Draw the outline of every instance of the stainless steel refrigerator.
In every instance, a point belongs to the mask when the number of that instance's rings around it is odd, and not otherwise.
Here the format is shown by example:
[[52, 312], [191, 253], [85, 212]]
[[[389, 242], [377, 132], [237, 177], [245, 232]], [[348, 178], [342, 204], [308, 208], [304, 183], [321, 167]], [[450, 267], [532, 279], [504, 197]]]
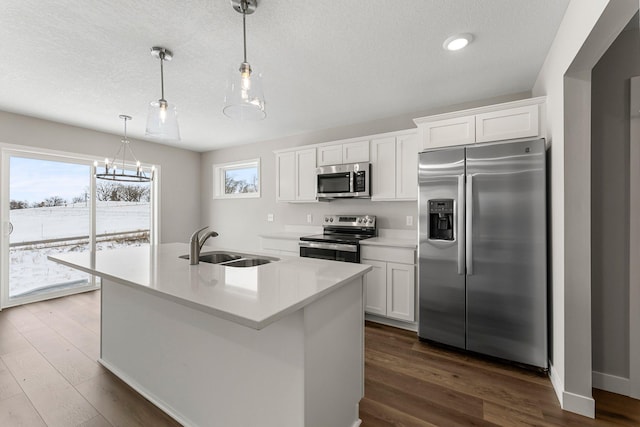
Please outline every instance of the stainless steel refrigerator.
[[547, 255], [545, 142], [541, 140], [487, 144], [429, 150], [419, 154], [419, 294], [419, 338], [425, 339], [476, 352], [546, 369], [548, 365], [547, 312]]

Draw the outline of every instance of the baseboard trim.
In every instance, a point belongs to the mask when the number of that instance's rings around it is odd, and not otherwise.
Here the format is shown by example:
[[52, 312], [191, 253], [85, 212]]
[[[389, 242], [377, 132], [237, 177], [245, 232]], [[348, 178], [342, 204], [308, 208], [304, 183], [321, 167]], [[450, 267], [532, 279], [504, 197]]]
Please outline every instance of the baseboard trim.
[[595, 400], [591, 397], [584, 396], [565, 391], [563, 391], [563, 402], [562, 409], [568, 411], [594, 419], [595, 417]]
[[123, 373], [112, 365], [101, 358], [97, 361], [113, 374], [137, 392], [172, 418], [181, 424], [186, 427], [195, 426], [192, 422], [176, 412], [169, 406], [152, 394], [139, 384], [131, 379], [129, 376]]
[[599, 389], [627, 396], [631, 396], [631, 386], [630, 379], [594, 371], [592, 373], [592, 379], [593, 387]]
[[550, 360], [549, 362], [549, 375], [552, 385], [557, 397], [561, 407], [563, 407], [563, 399], [564, 385], [562, 380], [557, 371], [554, 367]]
[[367, 320], [378, 323], [386, 325], [415, 332], [417, 333], [418, 328], [416, 322], [406, 322], [375, 315], [373, 314], [365, 313], [365, 320]]

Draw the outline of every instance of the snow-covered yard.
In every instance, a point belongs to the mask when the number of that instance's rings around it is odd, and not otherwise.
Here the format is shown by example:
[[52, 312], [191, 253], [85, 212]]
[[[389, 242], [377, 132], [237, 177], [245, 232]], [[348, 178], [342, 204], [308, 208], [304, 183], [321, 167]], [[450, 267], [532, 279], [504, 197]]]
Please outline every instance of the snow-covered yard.
[[[80, 286], [87, 283], [90, 278], [88, 274], [58, 264], [47, 260], [47, 255], [90, 250], [85, 240], [46, 242], [53, 239], [65, 239], [89, 235], [89, 208], [82, 203], [68, 206], [20, 209], [10, 211], [10, 220], [14, 229], [10, 237], [10, 296], [14, 297], [34, 292], [41, 288], [59, 287], [66, 284]], [[150, 229], [150, 203], [98, 202], [96, 217], [96, 235]], [[96, 250], [106, 250], [119, 247], [134, 245], [138, 246], [148, 244], [148, 233], [136, 233], [125, 240], [116, 236], [98, 239]]]

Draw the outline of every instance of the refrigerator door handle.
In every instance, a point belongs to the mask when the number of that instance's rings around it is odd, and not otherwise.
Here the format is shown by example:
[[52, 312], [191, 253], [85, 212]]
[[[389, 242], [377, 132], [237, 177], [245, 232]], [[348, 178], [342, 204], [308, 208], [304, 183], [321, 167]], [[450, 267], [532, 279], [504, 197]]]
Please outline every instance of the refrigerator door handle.
[[466, 201], [465, 205], [466, 209], [466, 239], [465, 243], [466, 267], [466, 275], [473, 275], [473, 257], [472, 240], [473, 232], [472, 228], [473, 224], [473, 175], [467, 175], [466, 192]]
[[458, 193], [457, 223], [456, 225], [457, 229], [458, 253], [457, 267], [459, 276], [465, 274], [465, 234], [465, 195], [464, 191], [465, 181], [465, 174], [458, 175]]

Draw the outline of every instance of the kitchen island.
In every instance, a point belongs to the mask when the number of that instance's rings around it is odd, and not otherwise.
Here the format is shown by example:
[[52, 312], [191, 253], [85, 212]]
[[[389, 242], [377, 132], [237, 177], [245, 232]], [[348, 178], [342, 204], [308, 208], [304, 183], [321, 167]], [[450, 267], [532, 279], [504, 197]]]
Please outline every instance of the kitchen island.
[[190, 267], [189, 261], [177, 257], [189, 253], [187, 244], [164, 244], [159, 246], [128, 248], [98, 252], [93, 258], [89, 253], [52, 256], [51, 260], [102, 277], [100, 363], [178, 421], [187, 426], [234, 426], [349, 427], [359, 425], [358, 403], [363, 395], [363, 276], [371, 266], [305, 258], [288, 258], [255, 267], [237, 268], [204, 263]]

